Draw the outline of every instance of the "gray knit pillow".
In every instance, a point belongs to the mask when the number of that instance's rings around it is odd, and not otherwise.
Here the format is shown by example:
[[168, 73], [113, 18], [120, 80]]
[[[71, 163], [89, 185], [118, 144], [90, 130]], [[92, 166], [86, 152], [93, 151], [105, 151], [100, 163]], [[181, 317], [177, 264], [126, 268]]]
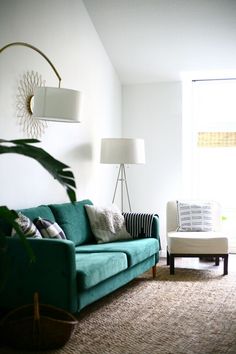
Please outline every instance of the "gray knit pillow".
[[[42, 237], [39, 231], [32, 221], [26, 216], [20, 212], [18, 212], [18, 218], [14, 220], [18, 225], [20, 229], [24, 234], [26, 237], [41, 238], [43, 238]], [[13, 227], [11, 235], [14, 236], [17, 234], [15, 229]]]
[[111, 242], [121, 240], [127, 240], [132, 238], [130, 234], [126, 230], [125, 220], [119, 209], [114, 205], [110, 207], [103, 207], [91, 205], [85, 205], [85, 206], [93, 233], [98, 243]]

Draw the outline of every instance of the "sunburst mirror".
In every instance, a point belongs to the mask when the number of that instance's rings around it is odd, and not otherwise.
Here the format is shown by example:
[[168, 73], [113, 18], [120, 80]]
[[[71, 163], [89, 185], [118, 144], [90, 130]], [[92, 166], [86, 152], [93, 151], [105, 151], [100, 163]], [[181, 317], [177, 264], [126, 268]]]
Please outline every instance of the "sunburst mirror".
[[36, 72], [33, 71], [25, 73], [20, 81], [17, 92], [17, 106], [16, 104], [17, 112], [17, 116], [19, 119], [19, 123], [22, 127], [24, 132], [31, 138], [40, 138], [44, 133], [47, 126], [46, 121], [42, 121], [34, 117], [33, 116], [33, 104], [34, 90], [36, 87], [40, 87], [45, 85], [45, 81], [43, 81], [42, 76]]

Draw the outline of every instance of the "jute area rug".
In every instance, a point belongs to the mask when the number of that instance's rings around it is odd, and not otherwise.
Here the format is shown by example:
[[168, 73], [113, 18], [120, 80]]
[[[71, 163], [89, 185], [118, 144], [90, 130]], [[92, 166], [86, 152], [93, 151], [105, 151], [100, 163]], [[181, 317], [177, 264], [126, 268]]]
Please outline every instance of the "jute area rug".
[[[49, 353], [67, 354], [71, 353], [86, 354], [208, 354], [236, 354], [236, 272], [230, 270], [229, 276], [222, 276], [222, 266], [202, 269], [191, 269], [177, 268], [174, 276], [169, 276], [169, 271], [163, 260], [158, 267], [156, 279], [152, 279], [151, 272], [146, 273], [112, 294], [83, 310], [78, 317], [79, 323], [73, 336], [64, 348], [53, 351], [43, 351]], [[5, 347], [0, 349], [0, 353], [8, 354], [17, 352]]]

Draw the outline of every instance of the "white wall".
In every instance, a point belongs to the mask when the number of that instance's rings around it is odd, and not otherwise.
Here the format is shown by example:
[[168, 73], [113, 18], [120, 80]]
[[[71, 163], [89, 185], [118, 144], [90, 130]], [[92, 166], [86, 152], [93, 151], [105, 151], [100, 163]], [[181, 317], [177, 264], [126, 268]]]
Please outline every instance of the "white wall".
[[163, 250], [165, 247], [165, 212], [166, 204], [169, 199], [178, 199], [182, 193], [182, 152], [181, 148], [182, 144], [182, 115], [181, 86], [181, 82], [165, 82], [161, 83], [132, 85], [123, 86], [123, 137], [137, 137], [145, 139], [146, 155], [146, 165], [131, 165], [128, 170], [127, 176], [129, 184], [131, 202], [133, 210], [137, 211], [158, 213], [160, 217], [161, 234]]
[[[83, 103], [80, 124], [75, 124], [48, 122], [48, 127], [41, 139], [41, 146], [58, 159], [71, 166], [76, 178], [77, 186], [77, 199], [90, 198], [96, 202], [110, 202], [114, 171], [99, 163], [100, 141], [102, 137], [121, 135], [121, 87], [120, 82], [95, 30], [81, 0], [0, 0], [0, 48], [9, 42], [21, 41], [31, 43], [45, 53], [54, 64], [62, 78], [62, 87], [80, 90], [83, 94]], [[43, 203], [68, 201], [65, 190], [44, 170], [34, 161], [28, 158], [11, 154], [0, 156], [0, 204], [5, 204], [13, 208], [29, 207]], [[25, 72], [33, 70], [41, 74], [47, 85], [56, 86], [58, 82], [48, 63], [37, 53], [28, 48], [22, 47], [11, 47], [0, 54], [0, 138], [8, 139], [19, 138], [27, 138], [16, 118], [16, 97], [19, 81]]]

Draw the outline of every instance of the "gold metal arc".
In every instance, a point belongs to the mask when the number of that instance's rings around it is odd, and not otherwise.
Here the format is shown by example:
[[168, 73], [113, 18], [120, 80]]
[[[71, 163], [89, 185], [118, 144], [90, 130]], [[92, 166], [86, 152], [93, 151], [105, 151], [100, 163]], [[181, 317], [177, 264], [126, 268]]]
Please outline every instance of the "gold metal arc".
[[6, 45], [1, 48], [0, 49], [0, 53], [2, 52], [9, 47], [14, 46], [24, 46], [30, 48], [35, 51], [39, 53], [49, 64], [53, 70], [59, 81], [59, 86], [58, 86], [60, 89], [61, 79], [61, 78], [58, 72], [55, 67], [47, 56], [40, 50], [36, 47], [30, 44], [23, 42], [14, 42]]

